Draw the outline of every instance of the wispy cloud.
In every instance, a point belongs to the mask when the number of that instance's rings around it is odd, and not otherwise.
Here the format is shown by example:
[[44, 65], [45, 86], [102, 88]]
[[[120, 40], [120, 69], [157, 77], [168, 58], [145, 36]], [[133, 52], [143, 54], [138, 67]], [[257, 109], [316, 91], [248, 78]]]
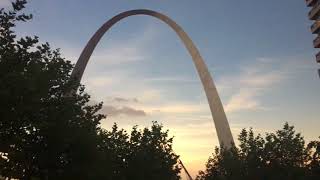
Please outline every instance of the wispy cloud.
[[11, 1], [9, 0], [1, 0], [0, 3], [0, 9], [3, 8], [9, 7], [11, 5]]
[[131, 102], [137, 103], [140, 101], [136, 98], [128, 98], [118, 97], [114, 97], [112, 100], [112, 101], [122, 103], [122, 102], [126, 103]]
[[101, 50], [96, 53], [91, 57], [94, 61], [99, 63], [99, 66], [106, 65], [114, 65], [118, 64], [129, 63], [139, 61], [146, 59], [146, 55], [140, 52], [140, 48], [134, 44], [124, 45], [125, 44], [121, 44], [118, 46], [113, 46], [112, 48], [108, 48], [105, 50], [101, 51]]
[[[115, 65], [134, 62], [144, 60], [148, 55], [147, 53], [143, 53], [142, 50], [145, 46], [144, 41], [140, 42], [128, 40], [128, 42], [110, 40], [111, 43], [107, 43], [107, 46], [103, 48], [97, 48], [94, 52], [90, 58], [90, 66], [96, 69], [95, 67], [99, 68], [102, 66], [111, 65]], [[79, 57], [84, 47], [74, 47], [67, 42], [61, 40], [55, 44], [60, 44], [59, 46], [62, 50], [63, 55], [69, 60], [75, 63]]]
[[207, 105], [203, 104], [204, 105], [198, 104], [194, 104], [178, 102], [174, 103], [175, 102], [170, 102], [172, 103], [169, 103], [161, 105], [148, 105], [144, 107], [145, 110], [151, 113], [160, 114], [158, 113], [165, 114], [186, 114], [199, 113], [204, 111], [207, 110]]
[[101, 113], [103, 113], [107, 115], [108, 116], [121, 116], [121, 115], [137, 117], [141, 116], [145, 116], [147, 115], [145, 111], [126, 106], [121, 107], [117, 107], [109, 105], [105, 106], [103, 106], [102, 110], [101, 108]]
[[198, 83], [201, 81], [198, 79], [194, 78], [190, 78], [178, 76], [173, 76], [167, 77], [169, 76], [164, 76], [162, 77], [147, 78], [143, 81], [152, 82], [167, 82], [165, 83], [169, 82], [182, 83]]
[[109, 77], [90, 77], [88, 81], [87, 77], [84, 81], [87, 87], [88, 86], [94, 88], [105, 87], [110, 85], [114, 83], [115, 80], [113, 78]]
[[228, 103], [225, 107], [226, 112], [233, 112], [243, 110], [254, 110], [261, 109], [261, 105], [259, 101], [257, 99], [257, 94], [256, 90], [246, 89], [247, 90], [243, 89], [241, 90], [232, 96]]
[[242, 67], [240, 73], [235, 75], [223, 78], [219, 81], [222, 87], [231, 87], [235, 90], [225, 107], [226, 111], [230, 113], [244, 110], [248, 111], [265, 110], [270, 108], [265, 106], [261, 101], [261, 97], [263, 97], [265, 93], [271, 90], [282, 83], [283, 83], [291, 77], [298, 71], [302, 69], [309, 68], [305, 65], [301, 64], [301, 59], [278, 59], [258, 58], [256, 62], [252, 65]]

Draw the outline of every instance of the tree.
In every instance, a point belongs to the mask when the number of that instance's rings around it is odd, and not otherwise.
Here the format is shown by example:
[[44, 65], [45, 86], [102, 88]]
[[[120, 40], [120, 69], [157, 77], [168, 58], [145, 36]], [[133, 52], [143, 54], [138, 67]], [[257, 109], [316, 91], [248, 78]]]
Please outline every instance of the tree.
[[206, 170], [204, 171], [200, 171], [199, 174], [196, 179], [199, 180], [210, 180], [214, 179], [221, 180], [232, 180], [241, 179], [243, 178], [242, 169], [239, 167], [242, 167], [241, 163], [242, 163], [239, 158], [239, 153], [237, 148], [233, 147], [229, 150], [227, 150], [223, 148], [215, 148], [215, 153], [214, 151], [213, 157], [209, 157], [208, 161], [206, 165]]
[[264, 139], [259, 133], [256, 137], [252, 129], [249, 130], [243, 129], [239, 136], [239, 147], [234, 146], [230, 149], [216, 148], [215, 152], [212, 157], [210, 157], [206, 165], [206, 171], [200, 171], [197, 177], [198, 180], [224, 179], [245, 179], [249, 180], [262, 179], [281, 179], [285, 180], [300, 179], [320, 179], [320, 174], [319, 141], [313, 141], [306, 145], [304, 139], [300, 133], [296, 133], [293, 126], [291, 126], [286, 122], [281, 130], [276, 131], [276, 133], [267, 133]]
[[113, 126], [112, 131], [103, 131], [101, 134], [103, 140], [104, 140], [101, 147], [106, 154], [112, 156], [106, 159], [113, 162], [111, 167], [112, 175], [112, 179], [116, 180], [121, 179], [128, 180], [132, 179], [147, 180], [151, 179], [154, 180], [161, 180], [165, 179], [176, 180], [180, 179], [180, 171], [181, 169], [178, 160], [179, 156], [174, 153], [172, 148], [173, 138], [168, 138], [168, 130], [164, 131], [162, 130], [163, 126], [154, 121], [151, 128], [145, 128], [139, 131], [137, 126], [134, 126], [130, 135], [124, 130], [119, 130], [116, 124]]
[[[0, 151], [0, 177], [12, 178], [25, 180], [44, 179], [75, 179], [84, 180], [91, 179], [96, 180], [100, 179], [113, 180], [128, 180], [134, 177], [142, 180], [146, 179], [179, 179], [180, 168], [178, 164], [178, 156], [173, 152], [172, 147], [173, 138], [168, 138], [168, 131], [162, 131], [163, 126], [154, 122], [151, 129], [138, 130], [135, 125], [130, 135], [115, 125], [111, 131], [100, 128], [100, 120], [106, 117], [98, 112], [102, 108], [102, 103], [90, 105], [90, 97], [85, 91], [84, 86], [80, 85], [70, 78], [73, 65], [62, 57], [59, 50], [52, 50], [48, 43], [40, 44], [38, 36], [17, 38], [14, 29], [16, 23], [29, 21], [33, 17], [20, 12], [26, 5], [26, 0], [16, 0], [12, 5], [12, 9], [8, 11], [0, 9]], [[67, 92], [78, 87], [80, 86], [79, 90], [72, 96], [66, 96]]]
[[267, 164], [266, 167], [266, 176], [269, 180], [271, 178], [292, 179], [301, 179], [305, 174], [304, 170], [305, 158], [306, 154], [305, 153], [305, 142], [303, 138], [300, 133], [296, 133], [293, 126], [289, 126], [286, 122], [283, 129], [279, 130], [275, 133], [271, 133], [266, 135], [266, 142], [264, 146], [264, 154], [263, 158]]
[[90, 163], [94, 164], [95, 159], [93, 155], [96, 150], [96, 145], [98, 141], [97, 134], [99, 122], [105, 116], [97, 113], [103, 104], [91, 105], [87, 105], [90, 99], [89, 95], [85, 93], [83, 87], [73, 96], [67, 97], [63, 95], [70, 89], [79, 86], [74, 81], [70, 80], [70, 73], [72, 69], [72, 64], [61, 57], [59, 50], [51, 50], [49, 44], [39, 44], [38, 37], [23, 37], [18, 39], [14, 33], [14, 29], [16, 22], [24, 22], [30, 20], [33, 16], [20, 13], [26, 4], [26, 0], [18, 0], [12, 4], [13, 9], [7, 12], [2, 9], [0, 11], [0, 112], [0, 174], [8, 178], [29, 179], [36, 177], [43, 179], [66, 179], [69, 177], [83, 179], [90, 179]]
[[144, 179], [161, 180], [165, 179], [176, 180], [180, 179], [180, 176], [179, 176], [181, 168], [178, 164], [178, 160], [179, 156], [174, 153], [172, 147], [173, 138], [168, 138], [168, 131], [162, 131], [163, 126], [154, 122], [150, 130], [146, 127], [142, 132], [138, 131], [136, 127], [134, 127], [131, 133], [130, 140], [130, 153], [128, 159], [128, 165], [129, 167], [127, 171], [128, 175], [132, 179]]
[[[308, 171], [308, 177], [313, 178], [311, 179], [316, 179], [320, 177], [320, 141], [311, 141], [308, 145], [306, 150], [307, 152], [306, 161], [308, 162], [306, 165], [306, 167]], [[320, 137], [319, 138], [320, 140]]]

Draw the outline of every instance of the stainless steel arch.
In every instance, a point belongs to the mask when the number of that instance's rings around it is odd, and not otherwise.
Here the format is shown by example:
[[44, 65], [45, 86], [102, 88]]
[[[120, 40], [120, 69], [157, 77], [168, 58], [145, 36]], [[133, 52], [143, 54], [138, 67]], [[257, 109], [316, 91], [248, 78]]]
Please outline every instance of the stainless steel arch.
[[233, 142], [234, 143], [231, 131], [222, 104], [215, 86], [211, 76], [206, 65], [201, 56], [198, 50], [192, 41], [182, 28], [171, 19], [167, 16], [157, 12], [149, 10], [143, 9], [139, 9], [135, 10], [132, 10], [121, 13], [115, 16], [100, 27], [96, 33], [92, 37], [87, 44], [83, 50], [75, 66], [71, 75], [76, 81], [80, 82], [85, 69], [90, 57], [92, 54], [96, 46], [102, 37], [114, 24], [123, 19], [129, 16], [138, 15], [147, 15], [152, 16], [161, 20], [171, 27], [175, 31], [182, 41], [192, 57], [193, 61], [195, 65], [205, 91], [215, 125], [220, 145], [224, 145], [224, 147], [229, 148]]

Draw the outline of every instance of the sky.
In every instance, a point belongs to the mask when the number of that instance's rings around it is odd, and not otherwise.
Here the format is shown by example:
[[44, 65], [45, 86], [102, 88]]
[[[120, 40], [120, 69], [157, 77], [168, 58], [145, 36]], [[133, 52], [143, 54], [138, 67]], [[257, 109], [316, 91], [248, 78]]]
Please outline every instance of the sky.
[[[286, 121], [295, 126], [297, 131], [302, 133], [307, 141], [316, 139], [320, 136], [319, 105], [320, 80], [316, 70], [320, 67], [316, 62], [314, 55], [316, 51], [312, 46], [312, 42], [315, 37], [309, 30], [312, 23], [307, 17], [308, 10], [304, 0], [243, 0], [239, 1], [233, 0], [171, 1], [167, 0], [159, 1], [137, 0], [133, 1], [123, 0], [31, 0], [25, 11], [35, 16], [30, 23], [19, 24], [15, 30], [20, 36], [37, 34], [42, 42], [49, 42], [53, 48], [60, 48], [63, 56], [75, 63], [86, 43], [97, 29], [106, 21], [121, 12], [134, 9], [147, 9], [154, 10], [169, 16], [181, 26], [195, 43], [206, 63], [215, 82], [226, 112], [233, 135], [235, 140], [242, 129], [251, 127], [258, 133], [271, 132], [281, 128]], [[103, 112], [109, 114], [108, 118], [102, 121], [101, 126], [109, 130], [115, 121], [119, 126], [128, 130], [134, 125], [138, 125], [142, 128], [151, 125], [152, 121], [157, 121], [163, 124], [165, 129], [170, 129], [170, 135], [174, 137], [174, 149], [194, 177], [204, 167], [206, 161], [218, 144], [217, 136], [204, 91], [190, 56], [181, 42], [172, 29], [162, 22], [152, 17], [139, 15], [127, 18], [118, 23], [107, 32], [93, 53], [82, 80], [94, 102], [104, 102]], [[0, 7], [8, 7], [9, 0], [0, 0]]]

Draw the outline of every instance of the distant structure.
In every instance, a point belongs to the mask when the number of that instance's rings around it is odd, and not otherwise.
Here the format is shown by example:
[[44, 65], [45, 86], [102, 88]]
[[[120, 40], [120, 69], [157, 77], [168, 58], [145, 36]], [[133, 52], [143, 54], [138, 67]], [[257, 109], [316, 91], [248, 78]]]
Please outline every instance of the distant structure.
[[186, 174], [188, 180], [193, 180], [193, 179], [188, 171], [181, 160], [180, 159], [178, 160], [180, 165], [181, 165], [183, 169]]
[[[311, 9], [309, 13], [308, 12], [309, 19], [314, 21], [315, 22], [311, 25], [311, 29], [310, 27], [312, 33], [317, 35], [318, 36], [314, 39], [313, 44], [314, 48], [320, 48], [320, 12], [320, 1], [318, 0], [305, 0], [308, 7], [311, 7]], [[316, 60], [319, 64], [320, 62], [320, 53], [319, 51], [316, 55]], [[320, 77], [320, 68], [318, 71]]]
[[[93, 52], [96, 46], [102, 37], [114, 24], [123, 19], [129, 16], [138, 15], [146, 15], [154, 17], [161, 20], [171, 27], [175, 31], [182, 41], [192, 57], [192, 58], [197, 70], [206, 94], [207, 98], [215, 125], [220, 145], [229, 149], [234, 142], [231, 131], [220, 99], [214, 83], [206, 65], [200, 54], [198, 50], [192, 41], [182, 28], [171, 19], [168, 17], [160, 13], [154, 11], [142, 9], [138, 9], [124, 12], [117, 15], [112, 18], [100, 27], [97, 31], [91, 38], [83, 50], [75, 66], [71, 75], [71, 78], [79, 82], [80, 82], [89, 59]], [[77, 91], [74, 88], [70, 93]]]

